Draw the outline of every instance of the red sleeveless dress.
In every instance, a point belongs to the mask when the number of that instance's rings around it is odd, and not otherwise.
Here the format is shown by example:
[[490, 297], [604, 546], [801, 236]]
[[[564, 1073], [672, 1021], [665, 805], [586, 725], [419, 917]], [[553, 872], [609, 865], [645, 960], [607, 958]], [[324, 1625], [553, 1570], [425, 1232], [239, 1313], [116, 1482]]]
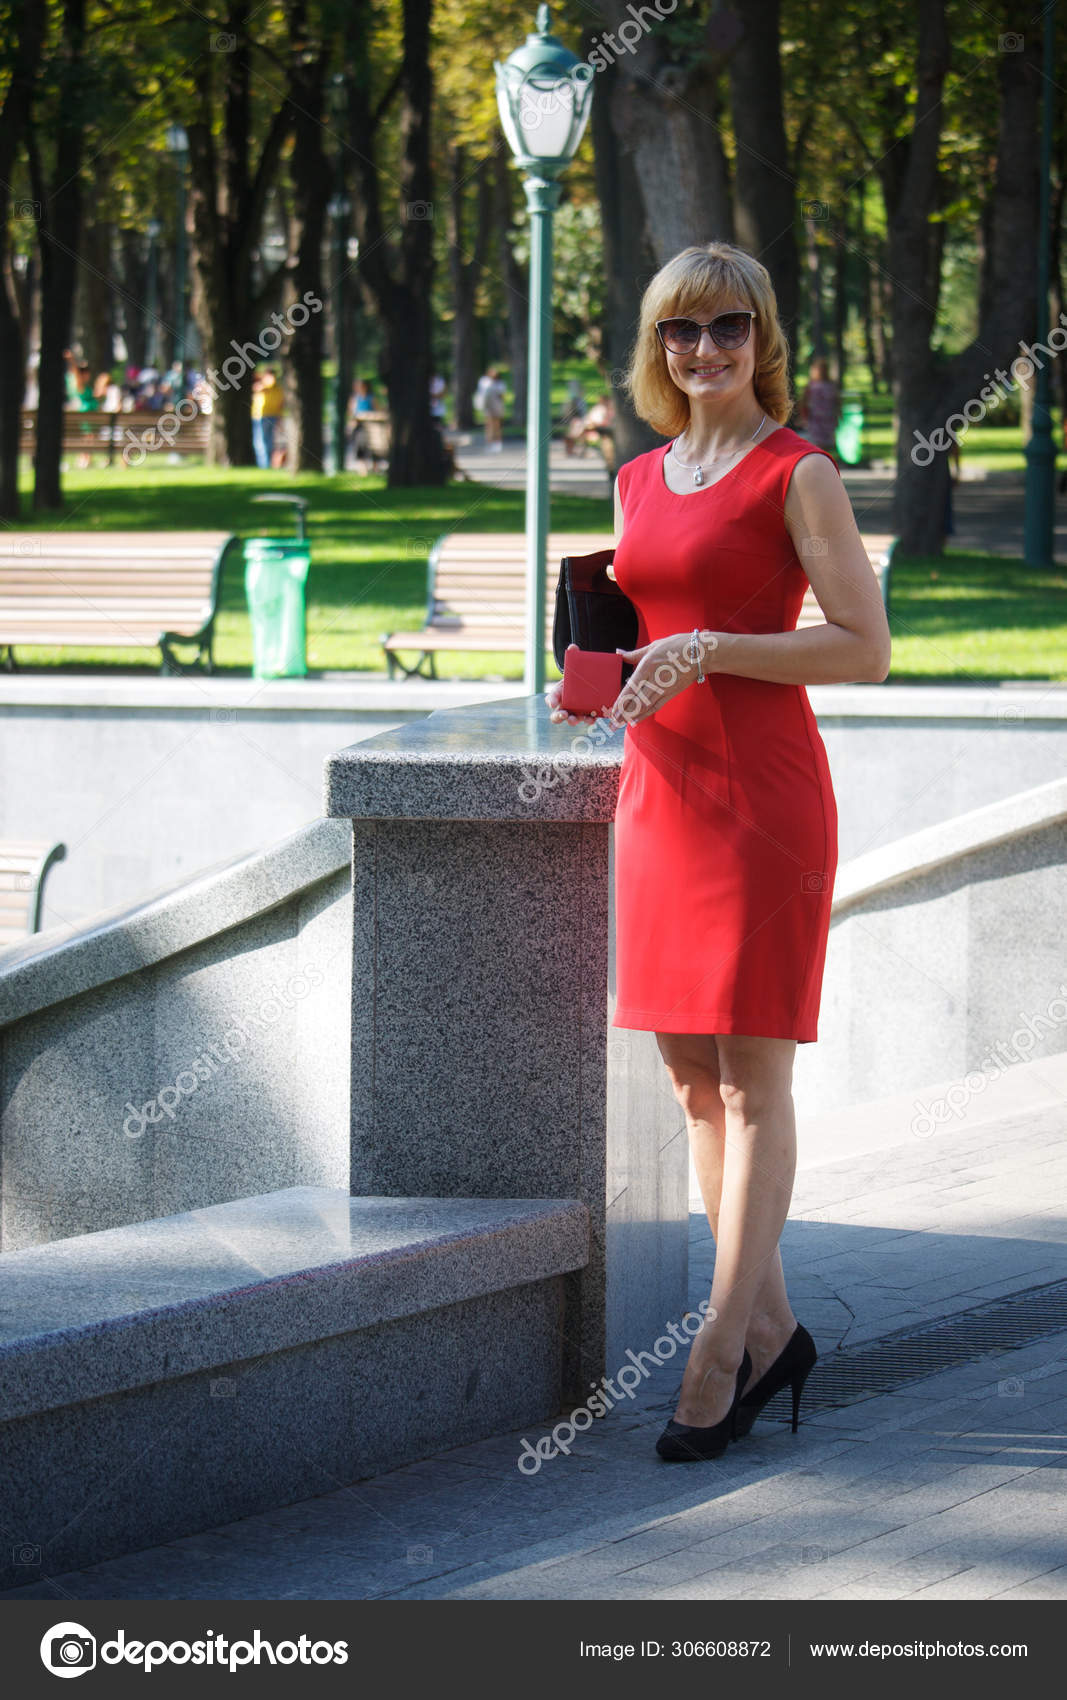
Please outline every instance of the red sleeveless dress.
[[[804, 687], [717, 673], [695, 682], [639, 723], [627, 724], [614, 825], [616, 979], [612, 1026], [653, 1031], [738, 1034], [815, 1041], [837, 857], [837, 810], [826, 752]], [[684, 495], [669, 490], [662, 475], [668, 443], [621, 466], [618, 476], [625, 528], [614, 555], [615, 579], [639, 610], [638, 646], [697, 627], [725, 632], [778, 633], [794, 629], [809, 582], [783, 520], [791, 470], [805, 453], [824, 453], [789, 428], [777, 427], [716, 482]]]

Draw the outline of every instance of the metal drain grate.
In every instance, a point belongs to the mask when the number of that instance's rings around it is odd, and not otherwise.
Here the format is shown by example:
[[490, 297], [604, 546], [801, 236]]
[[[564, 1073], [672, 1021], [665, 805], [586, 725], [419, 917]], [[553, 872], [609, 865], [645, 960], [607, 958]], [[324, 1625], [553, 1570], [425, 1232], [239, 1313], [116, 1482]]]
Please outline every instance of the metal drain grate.
[[[821, 1355], [805, 1383], [801, 1410], [835, 1408], [872, 1395], [883, 1394], [937, 1371], [980, 1359], [984, 1355], [1016, 1349], [1046, 1335], [1067, 1330], [1067, 1282], [1058, 1282], [1009, 1296], [917, 1329], [903, 1329], [869, 1345]], [[791, 1420], [791, 1392], [788, 1385], [763, 1407], [762, 1417]]]

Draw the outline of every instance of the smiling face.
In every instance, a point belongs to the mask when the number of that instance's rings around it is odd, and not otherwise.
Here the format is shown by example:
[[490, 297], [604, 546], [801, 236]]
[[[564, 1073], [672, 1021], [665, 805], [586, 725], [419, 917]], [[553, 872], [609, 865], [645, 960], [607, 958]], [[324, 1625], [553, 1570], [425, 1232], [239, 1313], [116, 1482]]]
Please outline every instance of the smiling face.
[[[679, 354], [664, 348], [668, 371], [674, 383], [694, 401], [706, 402], [737, 399], [753, 387], [757, 349], [756, 321], [754, 319], [747, 341], [738, 348], [724, 349], [717, 346], [706, 328], [702, 330], [699, 345], [689, 354]], [[684, 315], [704, 324], [723, 312], [740, 312], [748, 310], [749, 302], [731, 296], [717, 302], [706, 300]]]

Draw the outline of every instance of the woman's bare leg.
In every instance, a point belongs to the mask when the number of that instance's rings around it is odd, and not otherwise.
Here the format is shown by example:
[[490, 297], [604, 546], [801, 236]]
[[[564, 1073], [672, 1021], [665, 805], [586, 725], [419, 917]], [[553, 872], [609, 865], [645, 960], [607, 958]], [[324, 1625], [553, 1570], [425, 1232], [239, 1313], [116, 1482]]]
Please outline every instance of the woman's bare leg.
[[795, 1130], [790, 1083], [796, 1042], [726, 1035], [657, 1034], [657, 1041], [686, 1120], [698, 1182], [717, 1248], [709, 1319], [694, 1341], [677, 1414], [680, 1421], [703, 1425], [718, 1421], [728, 1408], [743, 1348], [747, 1346], [753, 1365], [746, 1387], [754, 1385], [784, 1347], [796, 1325], [785, 1284], [778, 1242], [787, 1215], [795, 1167]]

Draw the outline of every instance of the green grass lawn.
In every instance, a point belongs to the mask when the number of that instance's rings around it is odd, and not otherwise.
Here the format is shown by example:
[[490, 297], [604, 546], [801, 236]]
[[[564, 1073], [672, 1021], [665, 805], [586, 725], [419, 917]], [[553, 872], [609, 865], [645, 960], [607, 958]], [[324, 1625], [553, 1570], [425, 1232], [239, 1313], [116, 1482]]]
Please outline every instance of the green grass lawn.
[[[387, 490], [383, 476], [298, 474], [181, 465], [158, 469], [71, 470], [63, 479], [68, 505], [59, 523], [65, 529], [131, 530], [222, 529], [244, 534], [292, 535], [285, 509], [256, 505], [251, 497], [267, 488], [307, 494], [312, 557], [308, 591], [308, 661], [311, 671], [383, 671], [382, 632], [422, 625], [425, 609], [427, 556], [434, 540], [445, 531], [523, 531], [525, 494], [465, 482], [441, 489]], [[890, 681], [1032, 679], [1067, 680], [1067, 572], [1042, 572], [1010, 558], [949, 551], [943, 558], [900, 563], [893, 572], [891, 604], [894, 651]], [[251, 633], [239, 556], [225, 574], [216, 640], [219, 671], [247, 674], [252, 666]], [[16, 651], [21, 668], [54, 667], [73, 673], [109, 668], [150, 673], [159, 670], [158, 650], [26, 648]], [[439, 654], [438, 673], [445, 678], [521, 680], [524, 658], [517, 654]], [[552, 529], [599, 534], [612, 531], [612, 506], [606, 497], [556, 496], [552, 506]], [[34, 520], [28, 507], [19, 529], [50, 529], [57, 519]], [[549, 656], [549, 677], [558, 676]]]
[[1067, 681], [1067, 570], [1041, 570], [1009, 557], [949, 551], [938, 560], [920, 558], [895, 565], [891, 577], [890, 606], [893, 655], [889, 682], [942, 681], [983, 683], [1007, 678]]

